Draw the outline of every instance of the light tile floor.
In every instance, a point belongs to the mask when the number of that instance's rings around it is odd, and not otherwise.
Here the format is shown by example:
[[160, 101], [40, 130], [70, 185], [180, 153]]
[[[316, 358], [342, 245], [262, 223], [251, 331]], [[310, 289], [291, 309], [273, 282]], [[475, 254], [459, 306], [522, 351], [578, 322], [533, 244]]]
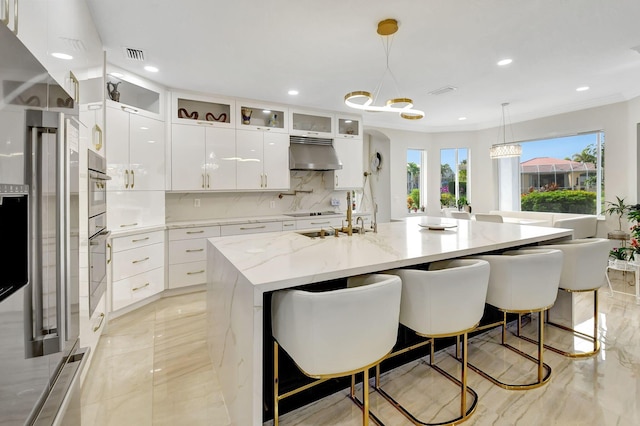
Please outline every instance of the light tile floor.
[[[111, 322], [98, 347], [82, 393], [83, 425], [230, 425], [215, 370], [208, 357], [205, 315], [206, 305], [204, 292], [162, 299]], [[600, 323], [602, 350], [597, 357], [574, 361], [545, 350], [545, 360], [553, 369], [551, 381], [543, 387], [528, 391], [508, 391], [496, 387], [473, 372], [469, 372], [469, 384], [480, 395], [477, 410], [465, 425], [640, 425], [640, 308], [633, 297], [615, 293], [611, 298], [605, 286], [600, 292]], [[438, 421], [451, 417], [459, 405], [457, 390], [453, 384], [429, 369], [424, 358], [381, 376], [382, 386], [423, 420]], [[318, 402], [281, 416], [281, 425], [360, 425], [361, 413], [348, 398], [346, 389]], [[483, 368], [501, 370], [504, 380], [528, 380], [535, 370], [515, 354], [498, 346], [498, 332], [491, 332], [470, 340], [470, 361]], [[371, 394], [371, 409], [388, 425], [406, 425], [411, 424], [375, 392]], [[615, 290], [634, 292], [633, 274], [614, 271], [610, 274]], [[546, 340], [565, 347], [584, 344], [578, 340], [547, 326]], [[454, 375], [459, 375], [459, 364], [445, 351], [436, 355], [436, 363]], [[509, 335], [508, 341], [534, 355], [536, 347]], [[592, 297], [580, 298], [580, 304], [587, 312], [591, 307]], [[535, 322], [524, 327], [527, 333], [535, 334]]]

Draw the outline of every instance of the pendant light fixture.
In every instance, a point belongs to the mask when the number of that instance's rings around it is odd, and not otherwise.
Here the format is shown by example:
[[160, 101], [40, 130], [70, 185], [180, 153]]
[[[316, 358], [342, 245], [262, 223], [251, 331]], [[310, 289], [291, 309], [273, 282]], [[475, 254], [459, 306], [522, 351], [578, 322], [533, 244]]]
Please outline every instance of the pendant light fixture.
[[367, 91], [354, 91], [345, 95], [344, 100], [346, 105], [350, 107], [368, 112], [397, 112], [403, 119], [414, 120], [421, 119], [425, 116], [424, 112], [413, 108], [413, 103], [412, 99], [400, 96], [387, 100], [385, 104], [380, 106], [375, 104], [383, 86], [386, 75], [389, 74], [395, 86], [396, 92], [399, 92], [397, 82], [389, 66], [389, 57], [393, 36], [398, 31], [398, 24], [396, 19], [386, 19], [378, 23], [377, 33], [381, 36], [385, 52], [386, 60], [386, 69], [380, 81], [374, 90], [373, 95]]
[[506, 142], [506, 130], [507, 126], [505, 109], [510, 103], [502, 103], [502, 114], [501, 131], [498, 136], [498, 140], [502, 135], [502, 141], [493, 145], [490, 149], [490, 158], [495, 159], [515, 157], [521, 156], [522, 152], [522, 147], [520, 144]]

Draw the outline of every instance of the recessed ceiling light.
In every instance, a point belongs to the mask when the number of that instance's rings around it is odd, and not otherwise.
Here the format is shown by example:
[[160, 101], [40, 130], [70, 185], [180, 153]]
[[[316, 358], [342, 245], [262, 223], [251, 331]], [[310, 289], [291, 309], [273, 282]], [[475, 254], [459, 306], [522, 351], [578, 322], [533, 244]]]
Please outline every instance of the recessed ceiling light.
[[497, 65], [500, 66], [505, 66], [510, 64], [514, 61], [512, 59], [508, 58], [501, 60], [497, 62]]
[[462, 121], [467, 119], [467, 117], [459, 117], [458, 120]]
[[154, 73], [159, 71], [160, 70], [156, 67], [152, 66], [147, 65], [149, 66], [145, 66], [144, 69], [149, 72], [154, 72]]
[[117, 72], [113, 72], [108, 74], [116, 78], [123, 78], [124, 76], [124, 74]]
[[582, 91], [586, 91], [590, 89], [590, 87], [588, 86], [582, 86], [577, 88], [576, 87], [576, 91], [580, 92]]
[[261, 112], [265, 113], [263, 114], [267, 114], [271, 113], [271, 110], [265, 109]]
[[345, 123], [349, 124], [352, 123], [352, 120], [345, 120]]
[[289, 90], [288, 93], [290, 95], [297, 95], [300, 93], [296, 90]]
[[69, 60], [73, 59], [73, 56], [63, 53], [57, 52], [53, 52], [55, 53], [51, 53], [51, 57], [52, 56], [56, 58], [65, 60]]

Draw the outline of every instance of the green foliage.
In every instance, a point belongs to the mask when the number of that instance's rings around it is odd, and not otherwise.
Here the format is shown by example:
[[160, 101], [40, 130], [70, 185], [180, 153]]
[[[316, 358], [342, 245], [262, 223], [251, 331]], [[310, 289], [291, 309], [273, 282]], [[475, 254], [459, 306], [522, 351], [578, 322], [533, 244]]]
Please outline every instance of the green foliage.
[[455, 195], [451, 193], [441, 193], [440, 198], [441, 207], [450, 207], [455, 206], [456, 201], [455, 200]]
[[415, 207], [419, 207], [420, 205], [420, 194], [419, 189], [415, 188], [417, 189], [413, 189], [409, 195], [409, 196], [413, 201], [412, 205]]
[[[460, 180], [459, 185], [460, 195], [465, 195], [466, 193], [466, 187], [467, 183]], [[455, 181], [449, 181], [448, 184], [449, 193], [455, 194]]]
[[564, 190], [541, 192], [533, 192], [521, 195], [521, 210], [526, 211], [555, 212], [562, 213], [596, 214], [596, 193], [586, 191]]

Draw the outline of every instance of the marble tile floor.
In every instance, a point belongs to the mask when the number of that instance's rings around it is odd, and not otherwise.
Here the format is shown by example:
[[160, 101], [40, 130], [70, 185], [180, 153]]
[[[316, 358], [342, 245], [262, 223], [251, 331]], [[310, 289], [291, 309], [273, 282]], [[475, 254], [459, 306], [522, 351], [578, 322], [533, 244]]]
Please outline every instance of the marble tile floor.
[[[162, 299], [113, 321], [98, 347], [95, 359], [83, 388], [83, 425], [148, 425], [153, 424], [230, 425], [215, 371], [208, 358], [205, 329], [205, 294], [201, 292]], [[640, 308], [633, 297], [617, 293], [610, 297], [606, 287], [600, 290], [600, 323], [602, 352], [596, 357], [575, 361], [545, 350], [545, 361], [554, 369], [550, 382], [541, 388], [527, 391], [508, 391], [497, 387], [473, 372], [469, 371], [468, 384], [480, 395], [477, 410], [465, 425], [640, 425]], [[459, 407], [458, 391], [455, 385], [430, 369], [425, 358], [383, 374], [381, 380], [382, 386], [421, 419], [436, 422], [455, 416]], [[514, 353], [499, 346], [499, 331], [495, 330], [470, 340], [470, 361], [479, 367], [498, 372], [504, 381], [534, 380], [535, 366]], [[281, 425], [361, 425], [361, 412], [348, 398], [345, 389], [322, 400], [281, 416]], [[411, 424], [374, 391], [370, 395], [371, 409], [388, 425], [407, 425]], [[567, 349], [574, 346], [578, 348], [588, 344], [552, 327], [546, 327], [546, 341]], [[436, 354], [435, 363], [458, 377], [461, 366], [451, 356], [452, 348]], [[614, 289], [634, 293], [633, 279], [613, 271], [611, 276]], [[536, 346], [521, 340], [510, 334], [507, 341], [532, 355], [536, 354]], [[580, 309], [591, 310], [592, 296], [585, 295], [579, 299]], [[535, 319], [522, 330], [533, 337], [538, 327]], [[582, 324], [587, 330], [593, 325]]]

